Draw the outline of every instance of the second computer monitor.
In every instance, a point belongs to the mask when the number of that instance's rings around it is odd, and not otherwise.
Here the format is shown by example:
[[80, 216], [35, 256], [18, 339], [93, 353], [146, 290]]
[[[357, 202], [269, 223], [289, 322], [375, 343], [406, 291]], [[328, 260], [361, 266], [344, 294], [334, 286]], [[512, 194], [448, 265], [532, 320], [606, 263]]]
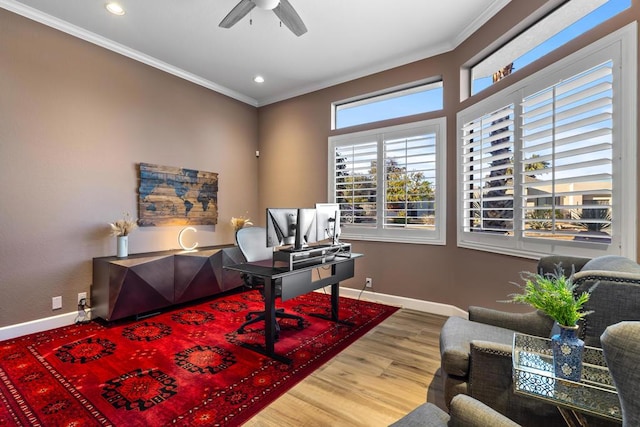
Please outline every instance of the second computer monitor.
[[266, 226], [267, 230], [267, 246], [271, 247], [287, 245], [293, 245], [294, 249], [298, 250], [302, 249], [310, 243], [317, 241], [316, 220], [315, 209], [295, 208], [269, 208], [267, 211]]
[[336, 203], [318, 203], [316, 206], [316, 217], [317, 239], [319, 241], [330, 239], [333, 245], [337, 243], [340, 233], [340, 214], [339, 205]]

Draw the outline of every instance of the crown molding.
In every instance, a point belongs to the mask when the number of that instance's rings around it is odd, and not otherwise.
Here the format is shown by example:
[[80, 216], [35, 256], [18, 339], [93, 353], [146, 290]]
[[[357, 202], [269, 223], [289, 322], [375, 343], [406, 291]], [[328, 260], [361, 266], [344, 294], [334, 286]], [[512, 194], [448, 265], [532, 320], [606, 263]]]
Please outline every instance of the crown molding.
[[485, 9], [483, 13], [478, 16], [473, 20], [471, 24], [467, 26], [464, 30], [460, 32], [458, 36], [454, 41], [456, 47], [462, 43], [493, 17], [504, 7], [512, 0], [495, 0], [489, 7]]
[[206, 88], [255, 107], [259, 106], [258, 101], [252, 98], [169, 64], [151, 56], [147, 55], [94, 33], [42, 12], [13, 0], [0, 0], [0, 7], [7, 10], [50, 27], [132, 59]]
[[326, 80], [291, 91], [279, 95], [274, 97], [259, 100], [258, 107], [264, 106], [313, 92], [361, 78], [365, 77], [428, 58], [453, 50], [456, 46], [450, 43], [446, 43], [426, 51], [418, 51], [411, 54], [369, 67], [365, 69], [361, 69], [354, 73], [343, 75], [334, 79]]
[[460, 32], [457, 38], [449, 43], [444, 43], [438, 46], [432, 48], [427, 51], [417, 51], [411, 54], [382, 63], [366, 69], [362, 69], [355, 73], [341, 76], [335, 79], [327, 80], [311, 85], [302, 87], [296, 90], [284, 93], [274, 97], [263, 99], [258, 101], [258, 107], [264, 106], [309, 93], [360, 78], [425, 59], [454, 50], [512, 0], [495, 0], [485, 11], [470, 23], [464, 30]]

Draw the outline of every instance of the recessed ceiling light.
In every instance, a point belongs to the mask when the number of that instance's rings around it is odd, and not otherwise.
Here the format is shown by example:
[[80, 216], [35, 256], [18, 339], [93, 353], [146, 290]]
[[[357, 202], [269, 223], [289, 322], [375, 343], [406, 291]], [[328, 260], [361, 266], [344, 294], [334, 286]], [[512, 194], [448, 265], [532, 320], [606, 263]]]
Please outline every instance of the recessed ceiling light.
[[125, 12], [123, 8], [117, 3], [112, 2], [106, 4], [105, 7], [110, 13], [121, 16], [125, 14]]
[[264, 79], [262, 76], [258, 75], [259, 76], [254, 77], [254, 82], [259, 83], [264, 83], [265, 80]]

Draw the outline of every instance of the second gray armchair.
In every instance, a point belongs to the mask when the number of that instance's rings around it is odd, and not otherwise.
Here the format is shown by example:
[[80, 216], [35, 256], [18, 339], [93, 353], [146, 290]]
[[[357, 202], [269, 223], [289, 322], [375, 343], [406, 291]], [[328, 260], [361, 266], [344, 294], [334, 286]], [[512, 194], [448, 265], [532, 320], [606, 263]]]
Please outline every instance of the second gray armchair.
[[637, 367], [640, 363], [640, 322], [621, 322], [607, 328], [601, 338], [602, 345], [606, 361], [619, 395], [622, 411], [623, 427], [633, 427], [640, 426], [640, 390], [640, 371]]
[[[442, 328], [440, 342], [442, 376], [444, 381], [445, 401], [449, 403], [455, 395], [461, 393], [468, 394], [524, 426], [564, 426], [564, 422], [554, 406], [514, 394], [512, 380], [512, 344], [514, 331], [548, 338], [552, 333], [553, 321], [542, 313], [534, 312], [523, 314], [509, 313], [477, 307], [469, 307], [469, 320], [456, 317], [450, 317]], [[584, 309], [593, 311], [580, 326], [580, 335], [586, 345], [600, 347], [600, 336], [609, 325], [625, 320], [640, 320], [640, 265], [626, 258], [606, 256], [594, 259], [552, 256], [541, 259], [538, 265], [539, 271], [545, 273], [552, 272], [560, 262], [566, 274], [570, 274], [573, 266], [576, 272], [574, 279], [578, 292], [590, 289], [597, 281], [598, 285]], [[593, 425], [607, 425], [596, 420]]]
[[450, 413], [448, 414], [433, 404], [429, 403], [424, 403], [401, 419], [389, 427], [518, 427], [518, 424], [508, 419], [477, 400], [465, 395], [458, 395], [452, 401], [450, 407]]

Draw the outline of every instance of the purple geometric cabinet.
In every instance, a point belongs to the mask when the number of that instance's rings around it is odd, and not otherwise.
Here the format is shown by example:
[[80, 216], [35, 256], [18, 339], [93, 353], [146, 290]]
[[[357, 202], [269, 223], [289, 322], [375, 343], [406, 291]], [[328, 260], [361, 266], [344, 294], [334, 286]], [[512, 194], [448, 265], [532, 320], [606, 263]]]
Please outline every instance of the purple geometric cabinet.
[[93, 282], [91, 294], [92, 315], [110, 321], [144, 314], [174, 305], [210, 296], [242, 286], [242, 280], [239, 273], [224, 270], [223, 266], [241, 263], [244, 259], [238, 247], [234, 246], [203, 247], [193, 252], [177, 250], [130, 255], [128, 258], [104, 257], [93, 259]]

